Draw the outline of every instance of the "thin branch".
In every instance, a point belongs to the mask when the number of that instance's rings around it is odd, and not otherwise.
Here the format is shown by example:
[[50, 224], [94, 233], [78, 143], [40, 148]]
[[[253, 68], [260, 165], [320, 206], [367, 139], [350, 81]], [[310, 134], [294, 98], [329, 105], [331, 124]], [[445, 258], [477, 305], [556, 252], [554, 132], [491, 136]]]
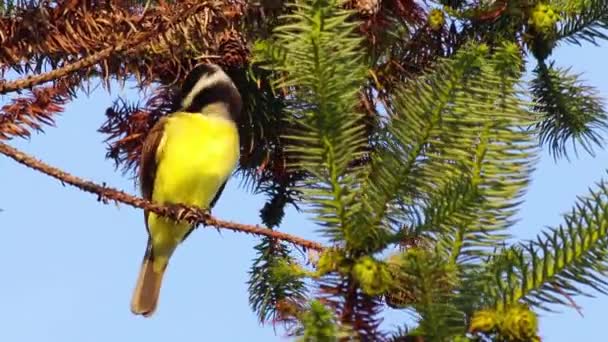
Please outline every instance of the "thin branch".
[[[66, 76], [81, 69], [90, 67], [107, 58], [114, 52], [119, 52], [127, 46], [124, 42], [115, 46], [111, 46], [91, 55], [77, 61], [51, 71], [33, 76], [29, 76], [25, 78], [15, 80], [10, 82], [4, 81], [0, 81], [0, 94], [4, 94], [22, 89], [34, 87], [33, 86]], [[137, 46], [142, 43], [146, 42], [147, 36], [142, 35], [142, 37], [132, 44], [132, 48]]]
[[20, 163], [59, 180], [63, 183], [67, 183], [84, 191], [99, 195], [98, 200], [105, 202], [112, 200], [150, 211], [162, 216], [169, 217], [175, 220], [185, 220], [194, 225], [201, 224], [234, 231], [269, 237], [289, 242], [307, 249], [320, 250], [324, 248], [321, 244], [292, 235], [276, 231], [256, 225], [248, 225], [214, 218], [199, 208], [179, 205], [173, 206], [162, 206], [124, 192], [104, 186], [79, 178], [57, 168], [53, 167], [6, 144], [0, 142], [0, 152]]
[[4, 80], [0, 80], [0, 94], [4, 94], [23, 89], [28, 88], [66, 76], [72, 73], [92, 66], [108, 58], [114, 53], [128, 52], [136, 49], [143, 45], [149, 44], [154, 41], [152, 38], [160, 35], [181, 21], [186, 20], [191, 16], [208, 7], [206, 3], [202, 3], [191, 8], [187, 8], [183, 11], [177, 14], [166, 24], [161, 23], [160, 27], [141, 34], [137, 37], [127, 36], [122, 41], [117, 43], [79, 60], [48, 72], [8, 82]]

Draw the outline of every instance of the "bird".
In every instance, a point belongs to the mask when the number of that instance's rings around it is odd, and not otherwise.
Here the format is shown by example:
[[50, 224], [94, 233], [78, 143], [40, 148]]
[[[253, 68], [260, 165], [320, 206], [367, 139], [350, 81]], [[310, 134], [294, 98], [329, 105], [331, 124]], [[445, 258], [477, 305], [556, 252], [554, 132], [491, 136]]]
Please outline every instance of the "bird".
[[[229, 178], [236, 167], [240, 156], [238, 127], [236, 123], [242, 109], [242, 98], [235, 84], [220, 66], [210, 63], [196, 65], [186, 76], [174, 106], [176, 110], [158, 120], [150, 130], [143, 142], [138, 176], [142, 197], [159, 205], [191, 205], [208, 211], [215, 205]], [[186, 239], [195, 227], [184, 221], [176, 221], [145, 210], [144, 217], [148, 238], [147, 246], [131, 301], [131, 311], [136, 315], [151, 316], [156, 310], [164, 274], [170, 259], [178, 245]]]

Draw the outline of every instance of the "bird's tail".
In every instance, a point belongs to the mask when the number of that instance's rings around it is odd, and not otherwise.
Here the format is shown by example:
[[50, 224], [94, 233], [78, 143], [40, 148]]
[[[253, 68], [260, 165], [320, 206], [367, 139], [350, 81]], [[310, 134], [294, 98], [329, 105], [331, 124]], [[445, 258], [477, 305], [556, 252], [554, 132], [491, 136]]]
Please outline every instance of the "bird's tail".
[[142, 263], [141, 268], [131, 302], [131, 311], [135, 314], [141, 315], [148, 317], [152, 315], [156, 309], [162, 283], [163, 277], [167, 265], [165, 261], [163, 266], [159, 264], [164, 262], [161, 258], [155, 259], [152, 254], [152, 250], [151, 241], [148, 241], [148, 247]]

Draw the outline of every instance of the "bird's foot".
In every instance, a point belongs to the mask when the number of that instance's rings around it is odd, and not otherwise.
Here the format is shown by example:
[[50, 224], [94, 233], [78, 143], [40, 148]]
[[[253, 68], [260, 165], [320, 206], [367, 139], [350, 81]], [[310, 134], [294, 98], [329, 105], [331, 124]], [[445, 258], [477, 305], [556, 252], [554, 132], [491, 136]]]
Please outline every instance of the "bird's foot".
[[172, 211], [176, 213], [177, 220], [182, 221], [186, 221], [192, 224], [197, 224], [202, 223], [204, 226], [206, 220], [210, 215], [210, 210], [206, 209], [193, 210], [190, 206], [184, 204], [178, 203], [176, 204], [171, 204], [169, 205]]
[[180, 203], [174, 204], [173, 203], [167, 205], [176, 216], [177, 221], [190, 221], [191, 215], [192, 215], [192, 211], [189, 207], [185, 205]]

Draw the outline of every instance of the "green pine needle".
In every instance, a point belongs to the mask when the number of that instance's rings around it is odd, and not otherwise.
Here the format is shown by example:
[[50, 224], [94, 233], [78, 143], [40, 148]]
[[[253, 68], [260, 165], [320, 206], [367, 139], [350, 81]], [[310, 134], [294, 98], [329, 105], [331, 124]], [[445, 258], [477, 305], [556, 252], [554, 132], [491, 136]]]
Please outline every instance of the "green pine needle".
[[590, 42], [595, 45], [599, 45], [598, 40], [604, 40], [608, 39], [608, 3], [604, 0], [554, 0], [558, 6], [562, 8], [561, 13], [562, 18], [558, 32], [558, 37], [570, 43], [581, 45], [582, 41]]
[[595, 88], [582, 84], [578, 75], [570, 74], [569, 69], [555, 68], [551, 62], [548, 66], [542, 63], [533, 71], [535, 76], [531, 86], [536, 104], [536, 110], [543, 116], [537, 125], [540, 136], [540, 142], [549, 146], [549, 150], [555, 158], [568, 157], [567, 145], [570, 141], [575, 152], [578, 143], [586, 151], [593, 155], [593, 146], [602, 147], [603, 143], [602, 134], [608, 127], [608, 114]]
[[508, 306], [522, 300], [541, 308], [549, 309], [548, 304], [572, 305], [572, 295], [590, 295], [586, 290], [593, 289], [603, 294], [608, 294], [608, 224], [608, 185], [603, 181], [597, 185], [597, 190], [590, 190], [590, 195], [579, 199], [569, 214], [565, 215], [563, 224], [540, 234], [535, 241], [520, 244], [503, 250], [492, 259], [487, 268], [494, 276], [496, 286], [490, 289], [490, 293], [501, 298], [499, 306]]

